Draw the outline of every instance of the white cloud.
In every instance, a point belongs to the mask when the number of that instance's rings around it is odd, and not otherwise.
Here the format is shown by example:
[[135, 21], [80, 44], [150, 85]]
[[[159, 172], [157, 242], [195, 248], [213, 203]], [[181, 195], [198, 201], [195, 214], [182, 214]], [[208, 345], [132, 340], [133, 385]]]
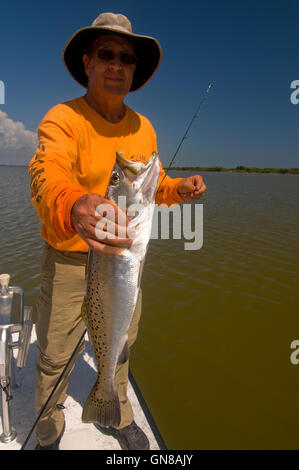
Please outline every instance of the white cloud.
[[23, 123], [10, 119], [6, 113], [0, 110], [0, 164], [27, 165], [33, 156], [37, 145], [37, 137], [36, 133], [26, 129]]

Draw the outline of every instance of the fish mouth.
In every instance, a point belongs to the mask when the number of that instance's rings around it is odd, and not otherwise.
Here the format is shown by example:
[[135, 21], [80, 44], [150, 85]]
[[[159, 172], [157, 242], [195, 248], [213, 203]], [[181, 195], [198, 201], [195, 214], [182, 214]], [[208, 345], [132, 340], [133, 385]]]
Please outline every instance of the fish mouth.
[[133, 175], [137, 175], [139, 171], [139, 168], [137, 168], [136, 162], [129, 160], [126, 159], [121, 153], [117, 152], [116, 153], [116, 161], [122, 170], [129, 170]]
[[[122, 154], [123, 153], [116, 152], [116, 161], [115, 168], [122, 182], [126, 185], [130, 192], [131, 196], [139, 192], [145, 195], [145, 194], [149, 195], [151, 192], [149, 185], [152, 179], [153, 172], [156, 172], [155, 168], [159, 165], [158, 156], [157, 152], [153, 152], [146, 163], [139, 161], [135, 161], [126, 159]], [[114, 185], [113, 184], [110, 179], [110, 184]]]
[[130, 160], [126, 159], [121, 153], [117, 152], [116, 153], [116, 161], [122, 170], [126, 170], [130, 172], [131, 174], [135, 176], [139, 174], [142, 169], [142, 173], [148, 169], [153, 163], [153, 161], [157, 158], [157, 154], [154, 152], [150, 157], [146, 164], [142, 163], [144, 162]]

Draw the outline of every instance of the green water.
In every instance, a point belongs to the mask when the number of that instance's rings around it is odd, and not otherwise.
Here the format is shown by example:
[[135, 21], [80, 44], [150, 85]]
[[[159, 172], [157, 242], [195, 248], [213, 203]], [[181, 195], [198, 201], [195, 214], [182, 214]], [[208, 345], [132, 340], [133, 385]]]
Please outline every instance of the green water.
[[[131, 369], [169, 449], [299, 449], [299, 367], [290, 363], [291, 342], [299, 337], [298, 304], [298, 282], [299, 180], [297, 175], [217, 173], [202, 172], [207, 188], [207, 195], [200, 201], [203, 205], [203, 247], [197, 251], [184, 251], [184, 240], [151, 240], [142, 282], [143, 292], [143, 312], [138, 339], [131, 352]], [[10, 272], [14, 284], [24, 287], [26, 304], [34, 306], [38, 292], [40, 255], [42, 243], [39, 236], [39, 221], [29, 201], [28, 180], [25, 168], [0, 167], [0, 272]], [[180, 176], [176, 171], [171, 176]]]

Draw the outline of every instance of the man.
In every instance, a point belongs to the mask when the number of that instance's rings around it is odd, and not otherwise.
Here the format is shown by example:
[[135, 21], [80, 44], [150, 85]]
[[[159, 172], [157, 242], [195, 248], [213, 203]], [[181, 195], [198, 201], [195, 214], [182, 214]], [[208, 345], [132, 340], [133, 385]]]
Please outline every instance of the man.
[[[103, 13], [97, 17], [92, 26], [81, 29], [74, 34], [65, 46], [63, 53], [64, 62], [72, 77], [88, 90], [85, 96], [55, 106], [46, 115], [38, 128], [39, 146], [30, 164], [29, 170], [31, 177], [31, 199], [42, 223], [41, 235], [46, 241], [43, 255], [41, 288], [37, 306], [36, 328], [39, 353], [36, 376], [36, 412], [41, 410], [84, 330], [81, 314], [81, 306], [85, 291], [85, 267], [89, 248], [113, 256], [118, 254], [120, 248], [129, 247], [133, 241], [127, 236], [127, 221], [116, 224], [116, 234], [126, 231], [124, 237], [109, 237], [99, 240], [95, 234], [95, 227], [100, 218], [95, 215], [97, 206], [101, 203], [114, 204], [104, 198], [117, 151], [123, 152], [124, 158], [146, 162], [152, 153], [157, 150], [156, 135], [149, 121], [126, 106], [123, 99], [129, 92], [138, 90], [150, 80], [158, 68], [161, 58], [161, 49], [157, 39], [134, 34], [128, 19], [121, 14]], [[149, 449], [147, 436], [135, 423], [132, 409], [126, 393], [128, 380], [128, 362], [117, 366], [115, 377], [121, 408], [121, 422], [118, 428], [109, 428], [105, 431], [117, 438], [123, 449]], [[69, 372], [57, 389], [37, 425], [38, 450], [58, 450], [65, 426], [63, 408]], [[185, 200], [196, 200], [204, 194], [206, 188], [199, 174], [187, 178], [170, 179], [162, 169], [158, 187], [163, 179], [156, 198], [156, 203], [179, 203]], [[136, 338], [141, 308], [140, 296], [129, 331], [129, 344], [132, 345]]]

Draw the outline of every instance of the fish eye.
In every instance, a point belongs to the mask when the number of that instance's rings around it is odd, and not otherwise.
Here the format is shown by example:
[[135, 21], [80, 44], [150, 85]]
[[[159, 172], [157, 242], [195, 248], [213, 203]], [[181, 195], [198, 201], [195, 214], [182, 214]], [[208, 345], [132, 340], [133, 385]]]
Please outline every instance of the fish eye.
[[110, 184], [111, 183], [113, 185], [117, 185], [119, 183], [120, 179], [120, 178], [117, 172], [113, 172], [111, 176]]

